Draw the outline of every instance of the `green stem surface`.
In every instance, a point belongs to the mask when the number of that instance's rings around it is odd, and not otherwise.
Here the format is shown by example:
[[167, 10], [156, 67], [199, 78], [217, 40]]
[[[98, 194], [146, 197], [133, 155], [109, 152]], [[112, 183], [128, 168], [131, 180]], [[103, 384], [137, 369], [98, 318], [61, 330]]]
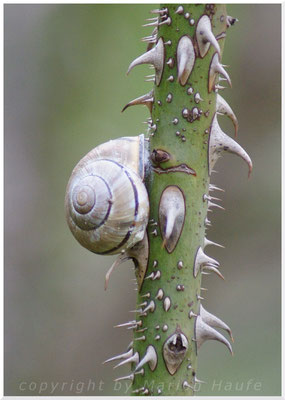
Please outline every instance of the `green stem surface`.
[[[179, 83], [177, 77], [177, 44], [182, 35], [189, 35], [195, 43], [195, 32], [198, 20], [205, 13], [211, 18], [212, 30], [215, 36], [226, 31], [226, 5], [183, 4], [183, 15], [175, 13], [179, 4], [165, 4], [161, 8], [167, 7], [172, 20], [171, 25], [161, 25], [158, 30], [158, 38], [163, 37], [164, 42], [171, 41], [171, 45], [165, 45], [165, 62], [160, 86], [154, 86], [154, 101], [151, 118], [156, 127], [153, 137], [150, 133], [150, 155], [155, 150], [161, 149], [170, 154], [170, 160], [159, 166], [164, 169], [184, 164], [195, 171], [195, 175], [181, 172], [157, 173], [153, 164], [146, 181], [150, 202], [150, 222], [148, 228], [148, 234], [150, 250], [146, 276], [159, 270], [161, 274], [160, 280], [145, 279], [137, 299], [137, 309], [142, 302], [153, 300], [155, 304], [155, 312], [148, 312], [146, 317], [137, 315], [137, 320], [142, 320], [142, 325], [137, 330], [147, 328], [144, 333], [134, 331], [134, 352], [138, 352], [141, 360], [149, 344], [155, 347], [158, 358], [157, 366], [153, 372], [147, 364], [144, 365], [144, 375], [135, 375], [132, 390], [137, 390], [143, 387], [149, 390], [150, 395], [176, 396], [193, 395], [194, 391], [190, 388], [182, 387], [185, 380], [194, 388], [197, 369], [197, 352], [195, 338], [195, 317], [189, 318], [189, 311], [198, 314], [200, 301], [197, 296], [204, 296], [200, 291], [201, 285], [201, 271], [195, 279], [193, 272], [195, 256], [199, 246], [204, 247], [205, 229], [205, 221], [207, 214], [207, 201], [203, 201], [203, 195], [208, 193], [209, 183], [208, 160], [208, 144], [210, 128], [216, 105], [216, 92], [208, 93], [208, 82], [209, 66], [215, 50], [212, 45], [204, 58], [196, 56], [194, 67], [185, 87]], [[170, 185], [175, 185], [180, 188], [185, 199], [186, 209], [185, 221], [181, 235], [173, 252], [169, 253], [163, 245], [162, 233], [159, 224], [159, 203], [164, 189]], [[163, 358], [163, 344], [178, 329], [188, 338], [188, 349], [185, 357], [175, 374], [170, 376]], [[182, 115], [183, 109], [196, 107], [202, 111], [201, 117], [189, 123]], [[167, 295], [171, 300], [171, 308], [166, 312], [162, 303]], [[165, 294], [162, 300], [154, 299], [160, 287]], [[197, 92], [203, 100], [196, 104], [194, 97]], [[189, 23], [189, 18], [185, 18], [185, 13], [189, 13], [194, 22], [194, 26]], [[175, 61], [173, 68], [166, 63], [172, 57]], [[224, 37], [218, 41], [222, 51]], [[168, 94], [172, 95], [172, 102], [166, 101]], [[177, 290], [177, 285], [181, 285], [185, 290]], [[167, 80], [172, 74], [174, 78], [173, 82]], [[181, 260], [183, 264], [182, 269], [177, 266]], [[141, 297], [149, 292], [150, 298]], [[143, 335], [146, 340], [137, 340]], [[188, 94], [191, 87], [193, 94]], [[169, 329], [162, 329], [166, 324]], [[157, 236], [152, 232], [157, 230]], [[176, 118], [179, 122], [174, 124]]]

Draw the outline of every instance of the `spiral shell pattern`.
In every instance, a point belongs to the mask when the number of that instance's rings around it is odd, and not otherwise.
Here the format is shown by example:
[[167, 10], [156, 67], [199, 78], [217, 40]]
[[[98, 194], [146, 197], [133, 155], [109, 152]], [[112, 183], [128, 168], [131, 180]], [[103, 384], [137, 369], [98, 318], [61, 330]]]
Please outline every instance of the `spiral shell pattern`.
[[[71, 231], [80, 244], [94, 253], [103, 254], [116, 254], [127, 248], [131, 247], [143, 238], [148, 220], [149, 210], [148, 194], [142, 179], [138, 174], [139, 168], [135, 171], [127, 165], [121, 164], [121, 157], [126, 164], [126, 156], [121, 151], [125, 146], [120, 146], [120, 142], [129, 138], [124, 138], [117, 141], [111, 141], [94, 149], [83, 158], [75, 168], [69, 181], [66, 193], [66, 217]], [[112, 147], [111, 155], [106, 154], [106, 148]], [[132, 154], [131, 167], [134, 161], [135, 153]], [[134, 145], [132, 139], [129, 145]]]

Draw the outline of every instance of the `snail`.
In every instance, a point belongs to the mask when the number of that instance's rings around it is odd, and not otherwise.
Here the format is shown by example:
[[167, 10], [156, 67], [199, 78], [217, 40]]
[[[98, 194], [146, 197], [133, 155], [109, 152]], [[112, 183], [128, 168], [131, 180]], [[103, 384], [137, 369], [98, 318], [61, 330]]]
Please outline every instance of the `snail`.
[[149, 204], [148, 195], [144, 183], [147, 147], [143, 134], [135, 137], [125, 137], [109, 141], [100, 145], [92, 150], [80, 160], [74, 169], [68, 182], [65, 199], [66, 217], [71, 232], [81, 245], [91, 251], [98, 254], [121, 254], [143, 240], [149, 216]]

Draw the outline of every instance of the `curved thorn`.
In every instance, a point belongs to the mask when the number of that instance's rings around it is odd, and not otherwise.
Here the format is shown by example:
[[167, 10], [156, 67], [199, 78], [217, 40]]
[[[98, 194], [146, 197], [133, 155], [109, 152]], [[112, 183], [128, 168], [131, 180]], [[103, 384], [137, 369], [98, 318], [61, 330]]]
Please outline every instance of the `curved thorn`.
[[164, 60], [164, 45], [163, 40], [164, 39], [160, 38], [157, 43], [155, 47], [140, 56], [133, 61], [130, 65], [128, 69], [127, 74], [128, 75], [129, 73], [135, 66], [143, 64], [151, 64], [155, 67], [156, 75], [156, 84], [159, 85], [162, 76]]
[[200, 267], [206, 264], [212, 263], [214, 266], [218, 266], [220, 265], [219, 262], [214, 259], [210, 257], [205, 254], [200, 246], [199, 247], [197, 250], [194, 265], [194, 276], [195, 278], [198, 274]]
[[197, 347], [198, 350], [204, 342], [208, 340], [216, 340], [226, 345], [226, 346], [232, 355], [233, 355], [233, 353], [231, 345], [225, 337], [213, 328], [203, 321], [202, 317], [199, 315], [196, 319], [195, 328], [195, 335]]
[[186, 84], [189, 77], [192, 71], [195, 61], [195, 54], [194, 47], [192, 41], [187, 35], [181, 37], [178, 43], [177, 48], [177, 56], [178, 76], [178, 80], [183, 87]]
[[222, 131], [218, 123], [216, 114], [215, 114], [212, 125], [211, 130], [209, 144], [209, 160], [210, 174], [212, 171], [212, 169], [219, 157], [221, 153], [226, 151], [230, 153], [238, 155], [240, 157], [247, 163], [249, 170], [248, 176], [250, 176], [252, 169], [252, 162], [249, 156], [243, 148], [236, 142]]
[[122, 110], [123, 113], [128, 107], [136, 105], [143, 105], [147, 106], [151, 114], [152, 112], [152, 107], [154, 102], [153, 91], [152, 89], [150, 92], [135, 99], [129, 102]]
[[235, 137], [237, 136], [238, 128], [238, 121], [233, 111], [229, 105], [225, 100], [223, 97], [218, 94], [217, 93], [216, 104], [216, 111], [220, 113], [228, 116], [232, 121], [234, 125], [235, 131]]
[[136, 367], [134, 372], [136, 372], [143, 367], [144, 364], [148, 363], [151, 370], [152, 371], [154, 371], [157, 365], [157, 355], [154, 346], [150, 345], [147, 348], [145, 355], [143, 357]]
[[220, 56], [220, 48], [219, 44], [212, 31], [211, 23], [210, 19], [207, 15], [203, 15], [199, 20], [197, 25], [196, 34], [197, 41], [200, 55], [203, 59], [207, 53], [211, 44], [215, 49]]
[[200, 308], [200, 315], [204, 322], [208, 323], [207, 324], [213, 328], [219, 328], [223, 329], [228, 332], [229, 335], [232, 341], [233, 342], [234, 342], [233, 335], [232, 337], [232, 332], [228, 325], [225, 323], [220, 319], [206, 310], [201, 303]]
[[[215, 267], [211, 265], [205, 265], [202, 267], [202, 271], [206, 270], [216, 273], [221, 279], [225, 280], [224, 276], [221, 273], [217, 268], [218, 267]], [[208, 274], [204, 272], [203, 272], [201, 273]]]
[[[227, 72], [220, 63], [219, 58], [219, 54], [215, 53], [212, 58], [212, 60], [210, 66], [208, 80], [208, 89], [209, 93], [214, 89], [216, 77], [218, 73], [222, 75], [226, 78], [228, 82], [230, 87], [232, 87], [231, 79], [230, 78]], [[218, 88], [218, 85], [216, 85], [216, 88]]]

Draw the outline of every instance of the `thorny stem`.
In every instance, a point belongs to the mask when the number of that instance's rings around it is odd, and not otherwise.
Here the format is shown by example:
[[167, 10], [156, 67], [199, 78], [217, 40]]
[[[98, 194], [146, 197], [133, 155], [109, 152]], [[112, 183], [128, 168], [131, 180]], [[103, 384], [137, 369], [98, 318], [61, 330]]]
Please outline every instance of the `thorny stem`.
[[[161, 5], [160, 10], [168, 9], [167, 14], [160, 14], [160, 23], [170, 18], [169, 23], [161, 24], [158, 28], [157, 39], [163, 38], [165, 52], [162, 76], [159, 86], [154, 85], [154, 101], [151, 114], [152, 124], [150, 131], [150, 153], [152, 157], [152, 167], [146, 183], [150, 201], [150, 222], [148, 226], [149, 250], [148, 266], [145, 277], [142, 287], [137, 299], [137, 309], [145, 309], [140, 304], [154, 305], [147, 312], [138, 312], [136, 320], [141, 322], [134, 332], [134, 353], [138, 352], [141, 361], [149, 346], [154, 346], [157, 358], [156, 365], [151, 368], [150, 363], [142, 366], [144, 374], [135, 374], [132, 389], [134, 394], [193, 396], [197, 369], [197, 347], [195, 329], [196, 316], [199, 312], [201, 289], [201, 269], [194, 278], [195, 258], [199, 247], [204, 248], [205, 228], [207, 213], [207, 201], [204, 195], [208, 195], [209, 187], [208, 144], [211, 125], [216, 109], [216, 92], [208, 90], [209, 68], [215, 49], [212, 45], [204, 58], [196, 56], [193, 69], [186, 84], [182, 85], [178, 80], [177, 57], [177, 48], [180, 38], [185, 35], [189, 36], [194, 44], [196, 55], [198, 51], [196, 37], [197, 24], [202, 15], [208, 15], [211, 21], [212, 31], [216, 37], [226, 31], [226, 5], [183, 5], [182, 13], [177, 12], [179, 5]], [[165, 227], [160, 225], [159, 216], [159, 206], [163, 192], [169, 185], [174, 185], [180, 189], [185, 201], [185, 218], [180, 237], [177, 241], [175, 249], [169, 253], [163, 243], [163, 231]], [[163, 348], [168, 338], [176, 334], [176, 342], [169, 344], [173, 357], [179, 359], [178, 364], [171, 369], [170, 363], [176, 360], [169, 360], [168, 368], [163, 356]], [[171, 157], [166, 162], [158, 163], [155, 158], [158, 150], [162, 150]], [[224, 34], [218, 41], [222, 52], [224, 44]], [[182, 333], [186, 338], [189, 344], [182, 343]], [[175, 166], [177, 173], [170, 170]]]

